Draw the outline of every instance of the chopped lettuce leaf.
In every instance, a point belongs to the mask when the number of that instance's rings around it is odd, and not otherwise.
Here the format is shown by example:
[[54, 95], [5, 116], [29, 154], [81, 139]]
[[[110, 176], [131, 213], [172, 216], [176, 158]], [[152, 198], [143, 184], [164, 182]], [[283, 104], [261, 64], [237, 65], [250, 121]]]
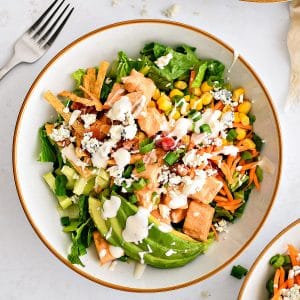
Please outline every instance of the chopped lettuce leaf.
[[77, 70], [71, 74], [71, 75], [75, 82], [75, 89], [78, 89], [80, 85], [82, 85], [83, 80], [83, 76], [84, 76], [86, 71], [83, 69], [79, 69]]
[[55, 179], [55, 195], [58, 196], [66, 196], [66, 192], [67, 178], [65, 175], [57, 175]]
[[147, 56], [153, 61], [157, 59], [159, 57], [165, 54], [167, 47], [158, 43], [154, 42], [152, 42], [150, 43], [145, 45], [145, 46], [141, 51], [140, 53], [143, 55]]
[[39, 136], [41, 148], [39, 155], [38, 161], [43, 162], [55, 162], [56, 160], [56, 150], [54, 146], [51, 143], [48, 137], [44, 126], [39, 129]]

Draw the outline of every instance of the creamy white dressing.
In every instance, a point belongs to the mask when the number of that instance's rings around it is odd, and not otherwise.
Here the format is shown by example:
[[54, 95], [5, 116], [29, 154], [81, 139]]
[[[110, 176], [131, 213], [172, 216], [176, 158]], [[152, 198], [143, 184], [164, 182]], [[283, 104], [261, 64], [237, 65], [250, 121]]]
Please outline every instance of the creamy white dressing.
[[235, 156], [233, 157], [237, 156], [238, 151], [239, 153], [239, 148], [235, 146], [231, 145], [227, 146], [224, 146], [223, 149], [221, 149], [218, 153], [226, 155]]
[[123, 131], [124, 138], [130, 140], [134, 138], [137, 132], [137, 126], [136, 124], [132, 124], [130, 125], [124, 126]]
[[187, 206], [187, 194], [183, 193], [179, 193], [181, 192], [175, 190], [171, 190], [169, 193], [169, 195], [171, 199], [168, 205], [171, 209], [175, 209], [185, 207]]
[[146, 264], [136, 263], [135, 265], [134, 274], [134, 278], [136, 279], [140, 279], [142, 276], [145, 270], [146, 266]]
[[126, 116], [127, 114], [131, 114], [132, 109], [132, 105], [131, 102], [127, 96], [122, 96], [118, 101], [113, 104], [112, 108], [108, 111], [107, 115], [111, 120], [124, 122], [126, 120]]
[[102, 213], [103, 218], [106, 220], [106, 219], [116, 217], [116, 216], [121, 204], [121, 200], [119, 197], [115, 196], [111, 196], [110, 199], [105, 200], [103, 204]]
[[69, 121], [69, 125], [72, 126], [78, 118], [80, 116], [81, 112], [80, 110], [74, 110], [71, 114]]
[[166, 253], [165, 251], [165, 255], [168, 257], [172, 255], [177, 253], [175, 250], [171, 249], [169, 249]]
[[123, 256], [124, 255], [124, 251], [121, 247], [110, 245], [109, 246], [109, 251], [111, 255], [115, 258], [119, 258]]
[[163, 204], [159, 204], [158, 206], [160, 214], [162, 217], [162, 218], [166, 219], [169, 218], [170, 214], [170, 209], [167, 205]]
[[112, 125], [110, 128], [109, 134], [112, 140], [116, 142], [120, 141], [121, 140], [123, 128], [124, 128], [123, 125]]
[[193, 123], [191, 119], [183, 118], [181, 118], [177, 120], [175, 124], [175, 128], [170, 132], [170, 135], [175, 137], [178, 139], [180, 139], [185, 135], [192, 129], [192, 125]]
[[146, 106], [147, 102], [147, 100], [146, 96], [142, 95], [140, 101], [137, 102], [135, 106], [134, 104], [132, 111], [133, 109], [133, 116], [134, 118], [138, 118]]
[[105, 235], [105, 239], [107, 240], [111, 237], [112, 231], [112, 227], [110, 227], [108, 231]]
[[232, 69], [237, 61], [239, 57], [239, 54], [235, 49], [233, 55], [233, 60], [230, 66], [231, 67], [229, 67], [227, 72], [230, 73]]
[[173, 57], [173, 54], [172, 53], [168, 53], [167, 55], [159, 57], [155, 62], [155, 64], [156, 64], [158, 68], [162, 69], [169, 64], [169, 63]]
[[105, 249], [101, 249], [99, 253], [99, 255], [100, 259], [104, 258], [106, 256], [107, 252], [107, 250]]
[[173, 229], [174, 228], [170, 225], [165, 223], [161, 223], [158, 227], [158, 229], [162, 232], [167, 233], [172, 231]]
[[137, 243], [142, 241], [142, 240], [148, 236], [148, 223], [149, 211], [143, 207], [139, 207], [137, 213], [134, 215], [128, 217], [126, 221], [125, 229], [122, 231], [122, 235], [123, 239], [127, 242], [133, 242]]
[[113, 159], [114, 158], [117, 165], [120, 169], [122, 169], [127, 165], [130, 163], [130, 152], [124, 148], [121, 148], [112, 154]]
[[207, 176], [206, 172], [202, 170], [200, 170], [196, 173], [198, 174], [192, 179], [188, 176], [183, 177], [183, 181], [184, 185], [182, 193], [188, 196], [197, 192], [201, 191], [205, 183]]
[[85, 115], [81, 115], [81, 118], [84, 122], [84, 128], [88, 129], [89, 128], [91, 127], [89, 126], [96, 122], [96, 119], [97, 115], [95, 114], [83, 114]]
[[73, 144], [69, 144], [68, 146], [63, 148], [61, 151], [62, 156], [64, 160], [67, 159], [71, 162], [75, 164], [75, 165], [79, 167], [84, 168], [88, 165], [87, 164], [79, 159], [76, 155], [74, 146]]

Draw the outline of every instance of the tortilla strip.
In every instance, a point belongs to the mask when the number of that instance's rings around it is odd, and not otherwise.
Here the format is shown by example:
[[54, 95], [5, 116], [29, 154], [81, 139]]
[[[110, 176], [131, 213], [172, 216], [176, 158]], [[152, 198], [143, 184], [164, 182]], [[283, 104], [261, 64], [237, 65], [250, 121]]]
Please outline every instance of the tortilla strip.
[[91, 93], [95, 95], [95, 91], [96, 75], [96, 69], [94, 68], [89, 68], [88, 67], [86, 76], [88, 77], [89, 85], [89, 89], [88, 89]]
[[102, 63], [101, 61], [99, 68], [97, 76], [97, 81], [96, 79], [94, 94], [99, 101], [100, 103], [100, 99], [101, 91], [105, 77], [107, 71], [109, 66], [109, 62], [105, 61], [103, 61]]
[[[53, 94], [49, 91], [48, 91], [44, 93], [44, 97], [47, 102], [55, 109], [58, 114], [62, 116], [64, 120], [68, 123], [70, 119], [71, 115], [71, 113], [69, 112], [67, 113], [63, 111], [65, 107], [64, 106], [62, 102]], [[77, 120], [72, 124], [72, 126], [78, 135], [83, 136], [85, 130], [82, 124]]]
[[48, 91], [44, 93], [44, 97], [47, 102], [54, 108], [59, 115], [61, 115], [66, 122], [69, 122], [71, 115], [71, 113], [67, 113], [63, 111], [65, 107], [61, 101], [53, 94], [49, 91]]
[[58, 94], [58, 95], [64, 97], [69, 98], [71, 101], [80, 103], [86, 106], [93, 106], [95, 105], [94, 101], [91, 100], [86, 98], [80, 97], [71, 92], [65, 91], [63, 91]]
[[102, 103], [95, 97], [93, 93], [92, 93], [88, 90], [82, 86], [80, 84], [79, 88], [94, 102], [96, 110], [99, 111], [101, 111], [103, 107]]
[[[90, 83], [88, 75], [84, 75], [83, 78], [83, 87], [88, 91], [90, 91]], [[84, 97], [87, 98], [88, 98], [88, 95], [85, 91], [84, 93]]]

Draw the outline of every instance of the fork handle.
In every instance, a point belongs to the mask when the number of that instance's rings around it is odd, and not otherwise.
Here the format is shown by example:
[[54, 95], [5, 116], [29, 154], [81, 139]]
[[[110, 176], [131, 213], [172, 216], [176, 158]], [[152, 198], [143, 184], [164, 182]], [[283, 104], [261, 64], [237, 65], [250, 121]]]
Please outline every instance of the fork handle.
[[0, 70], [0, 80], [12, 69], [17, 65], [22, 62], [21, 61], [21, 60], [14, 55], [10, 58], [10, 59]]

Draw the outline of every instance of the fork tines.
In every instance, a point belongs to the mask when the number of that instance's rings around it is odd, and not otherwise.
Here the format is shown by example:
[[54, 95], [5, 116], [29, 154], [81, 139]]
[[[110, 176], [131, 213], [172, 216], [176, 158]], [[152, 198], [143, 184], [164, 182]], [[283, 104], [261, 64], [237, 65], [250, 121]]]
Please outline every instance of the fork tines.
[[[56, 16], [61, 8], [65, 1], [66, 0], [60, 0], [62, 1], [55, 0], [38, 19], [28, 30], [27, 33], [33, 35], [32, 38], [37, 41], [42, 47], [50, 47], [66, 23], [73, 11], [74, 7], [70, 8], [70, 3], [65, 6], [57, 17]], [[50, 14], [50, 16], [47, 19], [46, 17]], [[65, 17], [60, 21], [63, 16]]]

